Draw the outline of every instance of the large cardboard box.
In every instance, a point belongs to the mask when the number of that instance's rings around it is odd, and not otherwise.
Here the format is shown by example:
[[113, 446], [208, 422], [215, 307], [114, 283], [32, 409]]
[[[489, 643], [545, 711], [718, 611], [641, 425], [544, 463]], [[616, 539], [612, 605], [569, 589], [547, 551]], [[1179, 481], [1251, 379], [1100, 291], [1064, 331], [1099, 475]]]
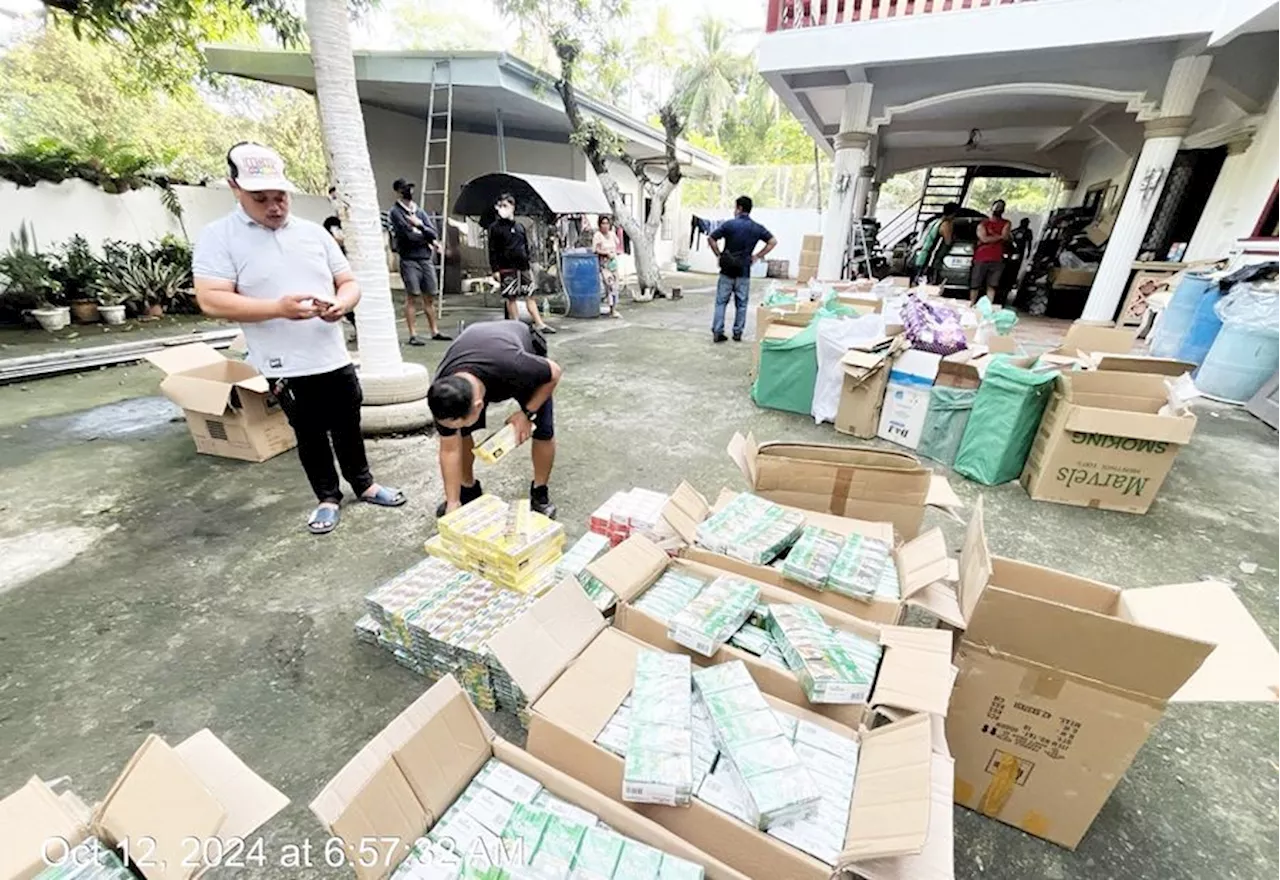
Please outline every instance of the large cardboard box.
[[884, 653], [868, 702], [860, 704], [810, 704], [796, 676], [728, 643], [709, 658], [690, 650], [667, 637], [667, 625], [633, 604], [666, 570], [675, 570], [710, 579], [727, 574], [723, 570], [687, 559], [673, 559], [647, 539], [638, 536], [629, 539], [591, 564], [590, 571], [620, 597], [613, 626], [666, 652], [688, 654], [698, 665], [709, 666], [741, 659], [760, 688], [765, 693], [814, 712], [853, 729], [867, 721], [869, 709], [881, 705], [904, 711], [945, 715], [952, 681], [949, 634], [940, 631], [869, 623], [781, 587], [754, 580], [761, 590], [760, 603], [803, 605], [815, 609], [832, 628], [856, 634], [884, 646]]
[[935, 615], [961, 629], [954, 661], [959, 670], [946, 722], [947, 738], [955, 758], [955, 802], [1068, 848], [1076, 847], [1162, 716], [1168, 702], [1248, 699], [1274, 702], [1280, 687], [1280, 657], [1227, 586], [1211, 583], [1128, 590], [989, 554], [980, 499], [965, 536], [957, 593], [935, 592]]
[[[361, 880], [379, 880], [390, 875], [416, 841], [430, 829], [492, 756], [536, 780], [553, 794], [595, 814], [621, 834], [703, 866], [709, 879], [746, 880], [744, 875], [711, 858], [677, 836], [497, 736], [452, 676], [445, 676], [366, 744], [311, 802], [311, 809], [327, 830], [345, 844], [348, 860]], [[566, 633], [580, 633], [576, 620], [564, 621]], [[469, 845], [457, 840], [458, 849], [465, 853]], [[579, 588], [588, 609], [599, 616]]]
[[[604, 623], [579, 588], [570, 583], [556, 587], [491, 640], [491, 648], [531, 700], [531, 717], [528, 747], [534, 756], [578, 779], [605, 796], [621, 799], [623, 760], [593, 742], [632, 688], [637, 653], [651, 646]], [[938, 802], [938, 793], [948, 790], [951, 765], [930, 715], [917, 714], [861, 734], [805, 709], [766, 695], [772, 707], [861, 742], [848, 833], [838, 866], [874, 880], [893, 877], [935, 877], [944, 880], [953, 876], [952, 817]], [[651, 819], [710, 856], [754, 878], [829, 880], [840, 874], [831, 867], [695, 798], [689, 807], [628, 804], [627, 808]]]
[[[805, 300], [797, 303], [793, 306], [758, 306], [756, 317], [756, 339], [764, 339], [768, 331], [775, 325], [782, 325], [797, 328], [807, 327], [818, 307], [816, 302]], [[759, 359], [759, 352], [757, 347], [755, 354], [756, 363]]]
[[850, 349], [841, 359], [843, 375], [841, 394], [834, 425], [837, 431], [865, 439], [872, 439], [876, 434], [892, 360], [905, 345], [905, 341], [900, 337], [873, 340]]
[[941, 356], [908, 348], [892, 362], [887, 382], [877, 436], [910, 449], [918, 448], [928, 410], [931, 392], [941, 361]]
[[1141, 514], [1148, 510], [1182, 446], [1190, 441], [1198, 420], [1190, 411], [1171, 412], [1165, 374], [1108, 369], [1061, 374], [1038, 430], [1020, 480], [1032, 499]]
[[167, 374], [160, 386], [162, 393], [182, 409], [198, 452], [206, 454], [260, 463], [296, 446], [296, 439], [284, 413], [270, 391], [267, 380], [248, 363], [227, 359], [206, 343], [194, 343], [153, 352], [145, 358]]
[[[679, 552], [682, 557], [765, 584], [786, 589], [847, 615], [875, 623], [895, 624], [901, 621], [914, 596], [934, 582], [951, 577], [951, 565], [940, 530], [934, 528], [894, 549], [893, 553], [900, 580], [900, 599], [894, 600], [879, 596], [863, 601], [832, 592], [816, 590], [787, 578], [779, 568], [742, 561], [695, 545], [696, 525], [733, 499], [735, 493], [722, 489], [714, 507], [688, 483], [682, 483], [673, 493], [664, 510], [664, 519], [687, 544]], [[870, 522], [795, 508], [805, 514], [805, 524], [822, 528], [842, 536], [858, 534], [877, 539], [893, 546], [895, 539], [893, 525], [887, 522]]]
[[74, 846], [93, 835], [112, 848], [127, 840], [135, 868], [147, 880], [188, 880], [205, 872], [198, 853], [193, 853], [190, 841], [248, 839], [257, 830], [288, 804], [288, 799], [248, 768], [226, 745], [206, 728], [173, 748], [157, 735], [148, 736], [104, 798], [92, 811], [70, 793], [56, 794], [38, 776], [0, 802], [0, 880], [30, 880], [51, 862], [61, 862], [66, 856], [61, 842]]
[[832, 444], [780, 442], [756, 443], [753, 434], [734, 433], [727, 450], [753, 492], [775, 502], [797, 508], [877, 523], [891, 523], [899, 536], [907, 540], [919, 534], [926, 505], [950, 511], [964, 506], [943, 475], [934, 474], [910, 453], [863, 447]]
[[1110, 324], [1099, 324], [1076, 320], [1068, 329], [1060, 345], [1058, 350], [1068, 353], [1088, 352], [1097, 353], [1126, 354], [1130, 352], [1135, 344], [1136, 332], [1134, 328], [1116, 327]]

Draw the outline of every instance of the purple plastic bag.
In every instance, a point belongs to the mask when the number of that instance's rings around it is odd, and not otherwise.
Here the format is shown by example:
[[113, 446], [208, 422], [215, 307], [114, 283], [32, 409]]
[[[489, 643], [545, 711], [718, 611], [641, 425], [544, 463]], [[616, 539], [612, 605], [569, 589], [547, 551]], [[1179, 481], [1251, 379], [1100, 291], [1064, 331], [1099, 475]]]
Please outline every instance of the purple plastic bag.
[[910, 294], [903, 310], [903, 322], [904, 330], [912, 348], [945, 356], [964, 349], [968, 346], [959, 315], [955, 310], [942, 306], [936, 306], [921, 300], [916, 294]]

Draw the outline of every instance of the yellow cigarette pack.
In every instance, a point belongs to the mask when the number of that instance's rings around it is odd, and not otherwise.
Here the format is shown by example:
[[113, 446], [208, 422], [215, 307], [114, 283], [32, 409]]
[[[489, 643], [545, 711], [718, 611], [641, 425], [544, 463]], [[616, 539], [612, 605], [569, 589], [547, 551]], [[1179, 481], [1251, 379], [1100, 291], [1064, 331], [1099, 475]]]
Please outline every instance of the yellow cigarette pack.
[[474, 455], [487, 464], [493, 464], [500, 460], [519, 446], [514, 427], [507, 423], [500, 429], [490, 435], [474, 447]]

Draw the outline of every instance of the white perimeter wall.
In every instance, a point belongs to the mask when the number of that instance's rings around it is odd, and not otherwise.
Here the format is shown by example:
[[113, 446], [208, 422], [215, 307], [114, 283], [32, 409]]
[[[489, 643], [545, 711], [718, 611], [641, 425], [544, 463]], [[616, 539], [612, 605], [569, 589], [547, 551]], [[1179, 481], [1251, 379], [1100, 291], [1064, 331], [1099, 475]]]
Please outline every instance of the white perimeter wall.
[[[815, 209], [756, 208], [752, 213], [752, 218], [767, 228], [778, 239], [778, 245], [767, 258], [789, 260], [789, 271], [792, 278], [797, 274], [803, 235], [820, 235], [822, 231], [821, 214]], [[700, 236], [696, 249], [689, 251], [688, 255], [691, 271], [718, 273], [718, 263], [707, 245], [706, 236]], [[716, 220], [726, 220], [732, 216], [732, 209], [691, 207], [684, 210], [684, 220], [676, 234], [686, 236], [680, 250], [688, 245], [688, 217], [695, 216]], [[753, 271], [753, 276], [764, 275], [765, 267], [759, 263]]]
[[[41, 182], [34, 187], [19, 187], [7, 181], [0, 181], [0, 248], [7, 249], [9, 238], [24, 222], [33, 227], [39, 247], [48, 249], [78, 234], [84, 236], [96, 249], [107, 239], [150, 243], [168, 233], [183, 235], [183, 226], [163, 207], [159, 191], [151, 188], [120, 194], [108, 194], [84, 181], [68, 180], [57, 184]], [[184, 212], [183, 222], [187, 236], [194, 238], [205, 224], [235, 208], [235, 198], [225, 186], [194, 187], [178, 186], [176, 190]], [[299, 216], [319, 222], [329, 213], [328, 199], [319, 196], [297, 195], [293, 201], [293, 212]]]

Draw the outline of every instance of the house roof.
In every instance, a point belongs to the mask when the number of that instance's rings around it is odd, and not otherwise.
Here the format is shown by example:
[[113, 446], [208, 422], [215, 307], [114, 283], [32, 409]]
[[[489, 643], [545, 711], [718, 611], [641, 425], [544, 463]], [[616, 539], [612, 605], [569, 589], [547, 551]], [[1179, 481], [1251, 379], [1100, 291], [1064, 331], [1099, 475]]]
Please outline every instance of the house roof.
[[[500, 110], [505, 136], [564, 143], [571, 129], [550, 75], [506, 53], [464, 51], [444, 53], [417, 51], [360, 51], [353, 54], [361, 103], [421, 118], [428, 112], [433, 72], [440, 62], [449, 62], [444, 69], [451, 71], [454, 96], [453, 125], [458, 130], [494, 135]], [[204, 50], [210, 71], [315, 92], [311, 57], [303, 52], [212, 46]], [[661, 157], [664, 149], [664, 132], [602, 101], [581, 94], [580, 102], [584, 112], [599, 119], [623, 137], [628, 154], [639, 160]], [[681, 141], [677, 151], [687, 174], [716, 178], [726, 172], [727, 161]]]

